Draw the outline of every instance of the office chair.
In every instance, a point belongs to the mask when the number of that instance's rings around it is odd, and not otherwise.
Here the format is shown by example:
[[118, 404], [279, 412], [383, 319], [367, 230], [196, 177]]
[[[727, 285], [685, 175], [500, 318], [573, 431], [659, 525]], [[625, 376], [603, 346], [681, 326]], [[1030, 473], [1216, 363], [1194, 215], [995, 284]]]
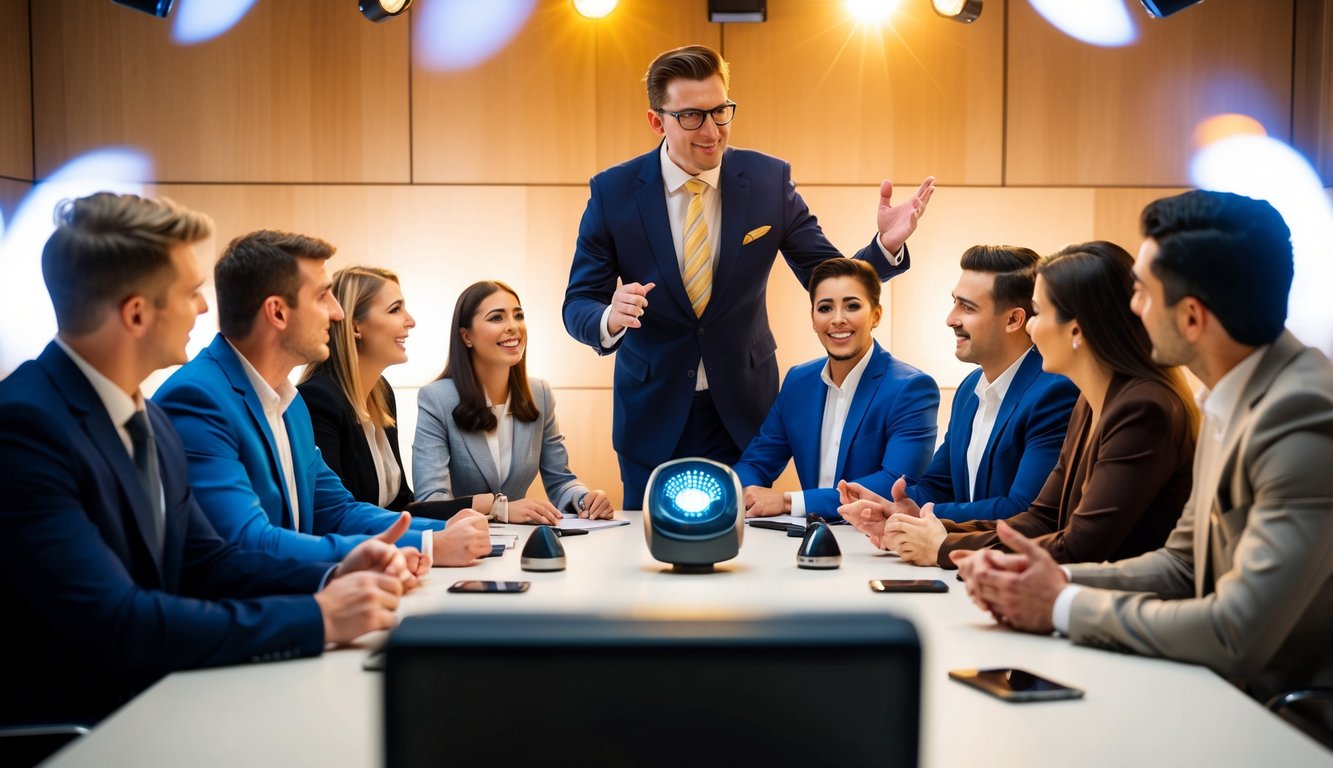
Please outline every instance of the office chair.
[[1266, 703], [1267, 708], [1328, 748], [1333, 749], [1333, 688], [1313, 688], [1285, 692], [1277, 694]]
[[88, 734], [90, 730], [87, 726], [76, 724], [29, 724], [25, 725], [0, 725], [0, 765], [24, 768], [36, 765], [69, 742]]

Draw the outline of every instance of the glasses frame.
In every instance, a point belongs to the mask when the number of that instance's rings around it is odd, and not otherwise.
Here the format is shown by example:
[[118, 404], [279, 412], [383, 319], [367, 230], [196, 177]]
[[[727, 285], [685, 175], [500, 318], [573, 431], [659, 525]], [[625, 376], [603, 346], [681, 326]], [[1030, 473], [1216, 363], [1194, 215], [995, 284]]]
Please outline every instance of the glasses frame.
[[[663, 116], [669, 115], [675, 118], [683, 130], [692, 131], [702, 129], [705, 117], [710, 120], [717, 126], [725, 126], [734, 120], [738, 104], [728, 99], [725, 103], [709, 110], [693, 109], [686, 109], [678, 111], [672, 111], [659, 108], [653, 110]], [[699, 125], [692, 128], [686, 127], [681, 120], [681, 115], [695, 113], [700, 115]], [[713, 114], [717, 110], [730, 107], [732, 116], [724, 122], [718, 122]]]

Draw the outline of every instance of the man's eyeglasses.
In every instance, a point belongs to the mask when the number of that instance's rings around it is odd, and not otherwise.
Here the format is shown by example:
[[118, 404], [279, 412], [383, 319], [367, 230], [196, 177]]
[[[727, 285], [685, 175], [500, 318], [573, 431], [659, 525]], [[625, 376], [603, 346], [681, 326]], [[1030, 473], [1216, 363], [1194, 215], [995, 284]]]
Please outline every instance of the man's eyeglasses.
[[684, 130], [696, 130], [703, 126], [705, 114], [709, 116], [715, 125], [720, 126], [727, 125], [734, 117], [737, 106], [736, 103], [728, 101], [727, 103], [707, 111], [695, 109], [690, 109], [678, 111], [671, 111], [660, 109], [654, 110], [661, 115], [669, 115], [675, 118]]

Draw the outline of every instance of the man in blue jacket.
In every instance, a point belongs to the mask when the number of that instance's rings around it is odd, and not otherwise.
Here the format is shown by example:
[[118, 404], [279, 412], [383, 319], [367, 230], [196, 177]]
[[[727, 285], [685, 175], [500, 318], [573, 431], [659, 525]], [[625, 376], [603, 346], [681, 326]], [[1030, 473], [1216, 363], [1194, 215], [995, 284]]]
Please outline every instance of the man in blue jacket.
[[196, 316], [206, 310], [194, 245], [212, 232], [210, 218], [163, 201], [102, 192], [60, 205], [57, 228], [42, 252], [42, 269], [57, 317], [58, 335], [37, 359], [26, 362], [0, 383], [0, 544], [0, 599], [6, 607], [6, 631], [0, 634], [0, 654], [10, 661], [0, 702], [0, 722], [93, 723], [163, 675], [181, 669], [320, 654], [326, 643], [345, 643], [369, 631], [392, 627], [399, 594], [414, 582], [403, 552], [387, 544], [407, 529], [404, 519], [382, 538], [361, 544], [338, 565], [287, 560], [239, 548], [219, 537], [200, 510], [189, 487], [180, 439], [161, 410], [139, 394], [142, 381], [159, 368], [182, 363]]
[[[624, 486], [623, 509], [639, 509], [649, 473], [671, 457], [702, 456], [732, 465], [757, 431], [778, 394], [776, 344], [768, 323], [766, 292], [770, 270], [779, 250], [803, 286], [818, 262], [842, 256], [823, 233], [791, 181], [790, 165], [778, 158], [726, 146], [737, 105], [727, 99], [729, 67], [714, 50], [695, 45], [664, 52], [652, 63], [646, 76], [649, 127], [664, 140], [653, 151], [597, 174], [590, 182], [590, 198], [581, 222], [564, 303], [566, 331], [602, 355], [616, 353], [612, 435]], [[870, 262], [883, 281], [909, 268], [906, 244], [933, 191], [934, 179], [929, 177], [910, 200], [891, 206], [892, 183], [881, 184], [876, 235], [855, 257]]]
[[980, 366], [963, 380], [955, 394], [947, 434], [920, 482], [896, 481], [889, 500], [853, 482], [842, 486], [843, 517], [874, 537], [878, 535], [887, 516], [897, 512], [919, 514], [922, 505], [932, 504], [934, 516], [957, 521], [1005, 519], [1026, 510], [1042, 488], [1058, 457], [1078, 391], [1067, 378], [1042, 371], [1042, 359], [1026, 332], [1038, 254], [1026, 248], [978, 245], [967, 250], [961, 259], [962, 275], [953, 292], [953, 307], [945, 321], [954, 332], [957, 359]]
[[[210, 345], [165, 382], [153, 398], [168, 414], [184, 442], [192, 487], [202, 509], [222, 536], [245, 547], [302, 559], [338, 559], [360, 542], [387, 529], [399, 515], [356, 500], [323, 461], [316, 444], [309, 411], [288, 377], [297, 366], [327, 359], [330, 322], [343, 318], [324, 264], [335, 252], [329, 243], [305, 236], [265, 230], [234, 239], [214, 268], [220, 332]], [[466, 566], [491, 550], [485, 517], [465, 510], [446, 524], [422, 518], [411, 521], [412, 531], [429, 532], [430, 545], [417, 535], [404, 537], [404, 543], [431, 547], [436, 564]]]

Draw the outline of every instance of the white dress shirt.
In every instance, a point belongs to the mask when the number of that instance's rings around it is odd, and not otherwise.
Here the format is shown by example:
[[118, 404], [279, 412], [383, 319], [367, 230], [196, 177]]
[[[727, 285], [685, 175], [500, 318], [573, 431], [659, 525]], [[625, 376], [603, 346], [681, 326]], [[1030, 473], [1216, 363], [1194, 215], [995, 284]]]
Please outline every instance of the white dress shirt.
[[378, 497], [377, 506], [385, 507], [397, 497], [402, 477], [402, 471], [393, 453], [385, 429], [368, 418], [360, 423], [369, 446], [378, 481]]
[[966, 455], [968, 475], [969, 501], [976, 501], [976, 479], [979, 473], [979, 468], [998, 416], [998, 412], [1018, 369], [1031, 351], [1030, 348], [1008, 367], [993, 383], [987, 381], [984, 372], [979, 378], [974, 391], [979, 400], [977, 412], [974, 416], [971, 435]]
[[500, 486], [506, 481], [512, 465], [513, 419], [510, 409], [510, 400], [506, 400], [503, 404], [495, 406], [487, 394], [486, 399], [487, 406], [491, 408], [497, 419], [497, 428], [484, 433], [489, 451], [497, 469]]
[[[845, 377], [841, 386], [835, 385], [830, 376], [828, 361], [821, 372], [821, 378], [827, 386], [820, 435], [820, 457], [818, 482], [814, 490], [834, 487], [838, 479], [836, 475], [838, 457], [848, 412], [861, 379], [873, 353], [872, 347], [862, 357]], [[795, 516], [806, 516], [804, 492], [790, 493], [791, 514]]]
[[299, 504], [291, 446], [283, 415], [297, 395], [297, 389], [285, 378], [277, 390], [270, 386], [240, 351], [228, 340], [228, 344], [236, 354], [247, 376], [259, 399], [267, 422], [273, 435], [281, 472], [287, 489], [293, 530], [299, 531]]
[[[704, 218], [711, 248], [711, 267], [716, 274], [721, 240], [719, 235], [722, 217], [720, 182], [721, 164], [696, 176], [691, 175], [676, 165], [669, 155], [666, 142], [663, 142], [659, 152], [668, 217], [673, 240], [673, 245], [680, 273], [684, 273], [683, 229], [687, 211], [692, 195], [684, 186], [688, 180], [697, 179], [705, 183], [706, 188], [703, 194]], [[608, 349], [618, 342], [628, 329], [623, 329], [614, 335], [609, 332], [609, 319], [612, 308], [609, 304], [603, 312], [600, 327], [600, 343], [603, 348]], [[895, 254], [889, 254], [877, 237], [876, 244], [891, 265], [896, 266], [903, 260], [905, 245]], [[695, 379], [695, 391], [709, 389], [705, 368], [701, 358]], [[759, 277], [767, 281], [767, 274]]]
[[[1267, 349], [1267, 345], [1258, 348], [1219, 379], [1211, 390], [1202, 390], [1197, 397], [1204, 417], [1196, 447], [1197, 452], [1202, 453], [1220, 450], [1232, 417], [1235, 413], [1244, 388]], [[1068, 636], [1074, 598], [1083, 587], [1070, 583], [1064, 587], [1058, 595], [1052, 609], [1052, 624], [1058, 632]], [[1195, 477], [1194, 493], [1212, 493], [1211, 489], [1204, 488], [1200, 478]], [[1213, 462], [1207, 461], [1196, 466], [1210, 466]], [[1069, 570], [1064, 568], [1067, 580], [1070, 576]], [[1188, 503], [1193, 503], [1193, 496]]]

